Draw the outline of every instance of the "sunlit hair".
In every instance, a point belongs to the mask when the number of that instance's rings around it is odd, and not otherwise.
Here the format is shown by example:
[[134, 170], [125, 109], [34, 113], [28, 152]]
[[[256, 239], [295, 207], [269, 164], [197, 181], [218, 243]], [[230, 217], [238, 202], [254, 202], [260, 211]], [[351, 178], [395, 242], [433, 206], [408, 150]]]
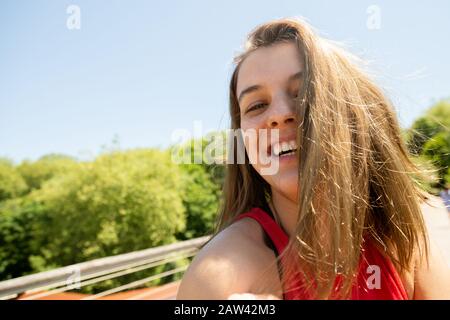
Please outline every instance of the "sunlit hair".
[[[365, 239], [370, 239], [394, 264], [400, 273], [410, 270], [417, 251], [427, 256], [428, 241], [420, 206], [426, 195], [419, 188], [414, 176], [420, 175], [419, 169], [410, 161], [408, 153], [400, 134], [399, 125], [391, 103], [361, 68], [356, 58], [334, 43], [318, 36], [307, 23], [299, 19], [281, 19], [262, 24], [249, 34], [244, 52], [237, 56], [230, 84], [230, 104], [231, 128], [240, 128], [240, 110], [236, 92], [236, 87], [240, 66], [250, 54], [259, 48], [287, 42], [296, 44], [304, 64], [303, 82], [296, 100], [296, 111], [299, 121], [297, 129], [299, 172], [298, 215], [296, 231], [283, 255], [284, 291], [291, 290], [289, 279], [299, 272], [308, 280], [305, 284], [312, 297], [318, 299], [349, 298]], [[256, 206], [266, 206], [267, 198], [271, 196], [270, 187], [250, 164], [228, 164], [227, 168], [222, 202], [216, 230], [216, 234], [228, 226], [236, 216]], [[343, 281], [336, 289], [334, 282], [338, 277]]]

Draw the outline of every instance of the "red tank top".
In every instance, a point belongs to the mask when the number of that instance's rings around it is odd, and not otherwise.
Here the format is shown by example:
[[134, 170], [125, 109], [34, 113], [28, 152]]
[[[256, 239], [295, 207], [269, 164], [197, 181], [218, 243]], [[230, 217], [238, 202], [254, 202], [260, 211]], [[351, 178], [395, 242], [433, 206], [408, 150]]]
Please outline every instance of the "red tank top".
[[[361, 258], [357, 278], [352, 288], [351, 300], [407, 300], [408, 296], [398, 273], [390, 260], [381, 254], [381, 253], [370, 241], [366, 241], [364, 245], [364, 249], [361, 254]], [[259, 208], [253, 208], [248, 212], [237, 216], [236, 220], [248, 217], [257, 221], [263, 229], [275, 247], [277, 256], [282, 253], [289, 241], [288, 236], [266, 211]], [[297, 289], [284, 292], [284, 300], [299, 300], [308, 299], [308, 295], [301, 289], [298, 282], [291, 286]]]

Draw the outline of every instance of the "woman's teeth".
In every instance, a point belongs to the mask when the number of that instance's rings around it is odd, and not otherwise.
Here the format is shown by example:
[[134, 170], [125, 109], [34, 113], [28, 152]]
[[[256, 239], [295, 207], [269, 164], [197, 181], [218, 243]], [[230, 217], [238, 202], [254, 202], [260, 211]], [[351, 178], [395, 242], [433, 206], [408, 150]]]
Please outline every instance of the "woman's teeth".
[[297, 144], [295, 140], [293, 140], [286, 142], [286, 141], [278, 143], [276, 143], [273, 145], [272, 146], [272, 151], [275, 156], [282, 156], [285, 154], [289, 154], [295, 152], [297, 149]]

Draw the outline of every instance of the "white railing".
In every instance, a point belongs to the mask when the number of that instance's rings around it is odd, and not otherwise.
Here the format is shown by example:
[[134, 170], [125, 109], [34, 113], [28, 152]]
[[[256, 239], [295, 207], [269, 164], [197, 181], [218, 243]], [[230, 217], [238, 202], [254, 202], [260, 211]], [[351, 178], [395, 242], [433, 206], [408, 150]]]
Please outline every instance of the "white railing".
[[[201, 246], [207, 242], [210, 236], [205, 236], [199, 238], [162, 246], [104, 258], [88, 261], [52, 270], [8, 280], [0, 282], [0, 299], [15, 299], [20, 295], [26, 293], [26, 296], [22, 299], [30, 300], [42, 298], [55, 294], [75, 289], [79, 289], [84, 286], [119, 277], [128, 274], [154, 267], [159, 266], [185, 258], [193, 257], [198, 251]], [[183, 266], [167, 271], [92, 295], [88, 295], [83, 299], [96, 299], [129, 289], [138, 287], [155, 280], [185, 271], [188, 266]]]

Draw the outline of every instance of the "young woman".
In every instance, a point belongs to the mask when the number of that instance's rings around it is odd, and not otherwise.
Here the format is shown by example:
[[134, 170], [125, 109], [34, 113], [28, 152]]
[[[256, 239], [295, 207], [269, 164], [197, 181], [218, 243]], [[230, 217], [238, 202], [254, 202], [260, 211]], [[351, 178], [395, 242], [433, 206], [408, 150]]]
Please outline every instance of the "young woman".
[[258, 298], [302, 299], [450, 299], [450, 279], [448, 267], [428, 238], [419, 203], [427, 198], [418, 188], [414, 179], [419, 173], [408, 158], [393, 108], [382, 92], [358, 66], [356, 59], [333, 43], [316, 35], [306, 23], [295, 19], [281, 19], [261, 25], [249, 35], [244, 52], [236, 58], [236, 66], [230, 82], [230, 112], [232, 129], [278, 131], [279, 143], [269, 144], [266, 157], [279, 162], [276, 174], [264, 174], [260, 160], [250, 164], [248, 152], [256, 143], [257, 151], [267, 151], [258, 141], [245, 140], [246, 164], [228, 164], [224, 188], [224, 197], [217, 229], [213, 237], [196, 256], [183, 278], [178, 293], [177, 299], [226, 299], [237, 293], [252, 293]]

